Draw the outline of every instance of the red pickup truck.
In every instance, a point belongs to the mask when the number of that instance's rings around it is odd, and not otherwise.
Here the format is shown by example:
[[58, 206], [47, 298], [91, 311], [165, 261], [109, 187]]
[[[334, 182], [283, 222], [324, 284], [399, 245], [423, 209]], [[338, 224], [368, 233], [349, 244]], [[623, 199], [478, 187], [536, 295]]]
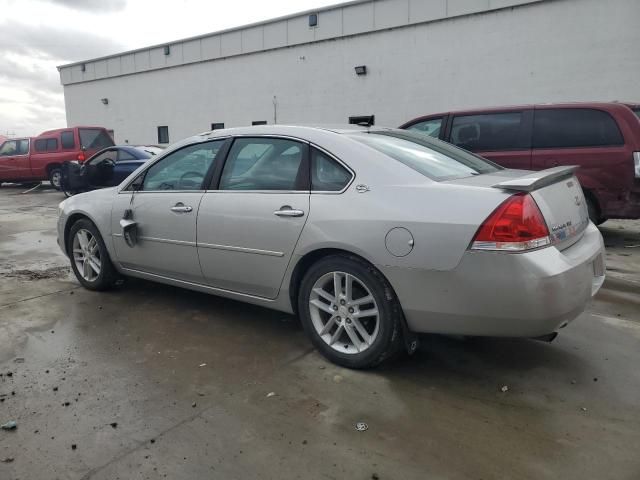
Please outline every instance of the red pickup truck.
[[115, 145], [106, 129], [99, 127], [74, 127], [43, 132], [38, 137], [24, 138], [16, 138], [5, 140], [0, 146], [0, 182], [12, 182], [19, 183], [49, 180], [55, 188], [60, 189], [61, 173], [61, 166], [64, 161], [71, 160], [82, 162], [101, 149]]

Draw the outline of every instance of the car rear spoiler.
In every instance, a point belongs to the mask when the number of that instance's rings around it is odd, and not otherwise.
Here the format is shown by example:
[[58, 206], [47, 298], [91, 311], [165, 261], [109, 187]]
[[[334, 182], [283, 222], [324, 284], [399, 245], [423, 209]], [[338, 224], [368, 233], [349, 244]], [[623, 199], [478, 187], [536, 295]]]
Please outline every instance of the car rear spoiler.
[[512, 190], [530, 192], [554, 183], [563, 178], [571, 176], [579, 167], [577, 166], [560, 166], [536, 172], [514, 179], [501, 182], [494, 185], [491, 187]]

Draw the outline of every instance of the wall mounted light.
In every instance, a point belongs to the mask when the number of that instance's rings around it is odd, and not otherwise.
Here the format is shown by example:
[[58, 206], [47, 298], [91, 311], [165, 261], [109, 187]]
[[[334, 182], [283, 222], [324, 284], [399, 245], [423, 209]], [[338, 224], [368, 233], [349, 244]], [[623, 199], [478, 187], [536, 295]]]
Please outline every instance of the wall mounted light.
[[363, 65], [361, 66], [357, 66], [355, 67], [355, 71], [358, 76], [367, 75], [367, 66]]
[[108, 98], [102, 98], [101, 101], [104, 105], [108, 105], [109, 101]]
[[166, 56], [170, 55], [170, 46], [165, 46], [164, 49], [164, 55]]

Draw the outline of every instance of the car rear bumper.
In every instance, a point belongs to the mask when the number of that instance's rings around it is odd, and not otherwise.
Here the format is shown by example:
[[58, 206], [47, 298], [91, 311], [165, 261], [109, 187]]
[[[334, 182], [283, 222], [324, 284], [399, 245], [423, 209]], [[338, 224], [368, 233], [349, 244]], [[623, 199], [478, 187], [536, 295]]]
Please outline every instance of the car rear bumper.
[[550, 247], [526, 253], [516, 254], [468, 251], [454, 270], [440, 271], [378, 266], [390, 281], [399, 298], [410, 329], [417, 332], [486, 336], [536, 337], [549, 334], [563, 327], [583, 312], [589, 301], [597, 292], [605, 280], [604, 245], [600, 232], [591, 222], [579, 241], [563, 251]]

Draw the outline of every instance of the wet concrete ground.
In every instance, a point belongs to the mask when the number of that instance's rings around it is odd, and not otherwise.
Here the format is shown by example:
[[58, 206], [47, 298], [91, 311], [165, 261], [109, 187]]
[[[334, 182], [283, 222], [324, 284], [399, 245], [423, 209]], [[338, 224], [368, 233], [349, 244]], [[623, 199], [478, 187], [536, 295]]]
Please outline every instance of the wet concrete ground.
[[[68, 272], [66, 259], [58, 250], [55, 239], [56, 206], [63, 194], [43, 189], [21, 196], [22, 189], [2, 186], [0, 196], [0, 421], [17, 420], [16, 431], [0, 431], [0, 479], [289, 479], [626, 479], [640, 479], [640, 222], [607, 222], [602, 229], [608, 249], [608, 280], [592, 306], [551, 344], [521, 339], [463, 339], [424, 335], [419, 353], [372, 371], [349, 371], [328, 363], [312, 349], [294, 318], [275, 312], [185, 290], [134, 280], [107, 294], [84, 291]], [[369, 430], [356, 432], [355, 423], [366, 422]]]

